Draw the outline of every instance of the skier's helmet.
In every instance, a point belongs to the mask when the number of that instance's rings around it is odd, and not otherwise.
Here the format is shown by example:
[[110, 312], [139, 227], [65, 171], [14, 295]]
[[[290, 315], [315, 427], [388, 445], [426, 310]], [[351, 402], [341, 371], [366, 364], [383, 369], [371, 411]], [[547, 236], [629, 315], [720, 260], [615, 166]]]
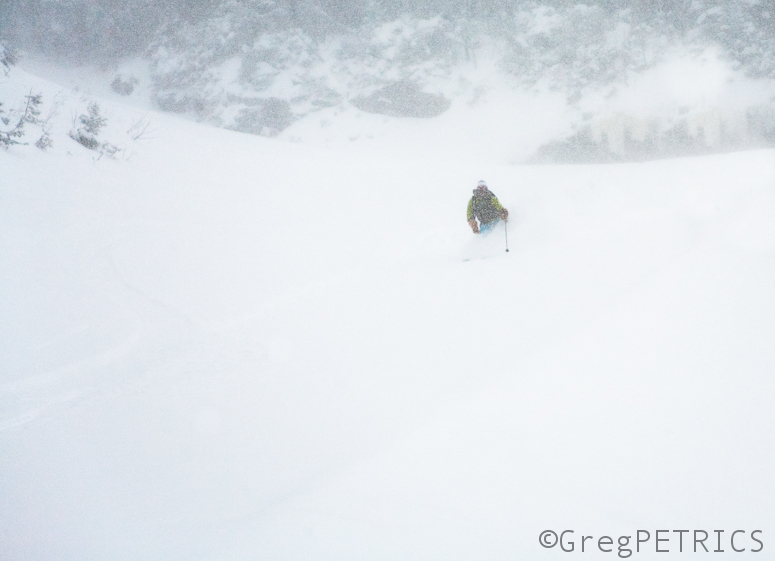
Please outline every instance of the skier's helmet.
[[480, 180], [477, 185], [476, 189], [474, 190], [474, 194], [480, 193], [483, 194], [487, 191], [487, 185], [485, 181], [484, 180]]

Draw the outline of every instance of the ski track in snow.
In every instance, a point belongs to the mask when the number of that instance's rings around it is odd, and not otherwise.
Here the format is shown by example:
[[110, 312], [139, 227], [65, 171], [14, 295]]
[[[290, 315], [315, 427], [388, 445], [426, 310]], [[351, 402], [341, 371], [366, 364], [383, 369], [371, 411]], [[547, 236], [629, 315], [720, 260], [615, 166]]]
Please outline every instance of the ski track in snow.
[[[241, 135], [151, 113], [157, 138], [127, 144], [128, 159], [98, 159], [62, 135], [47, 154], [29, 147], [0, 151], [0, 336], [0, 559], [555, 559], [557, 552], [537, 546], [538, 532], [549, 527], [595, 534], [675, 527], [775, 530], [772, 443], [775, 351], [775, 154], [772, 150], [611, 166], [513, 166], [497, 160], [404, 158], [358, 146], [325, 149]], [[500, 233], [473, 239], [463, 215], [472, 187], [483, 177], [510, 211], [508, 255]], [[107, 102], [116, 136], [140, 111]], [[17, 90], [62, 91], [22, 72]]]

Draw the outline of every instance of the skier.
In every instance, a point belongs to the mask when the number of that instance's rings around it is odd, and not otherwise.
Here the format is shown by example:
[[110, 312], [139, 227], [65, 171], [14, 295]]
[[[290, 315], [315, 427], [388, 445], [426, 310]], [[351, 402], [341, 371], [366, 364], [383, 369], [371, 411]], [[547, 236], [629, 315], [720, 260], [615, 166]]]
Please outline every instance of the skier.
[[[475, 234], [490, 232], [501, 218], [504, 222], [508, 220], [508, 210], [503, 207], [499, 202], [497, 198], [492, 192], [488, 190], [486, 182], [482, 180], [478, 184], [468, 205], [467, 210], [467, 218], [470, 226]], [[480, 222], [477, 226], [477, 218]]]

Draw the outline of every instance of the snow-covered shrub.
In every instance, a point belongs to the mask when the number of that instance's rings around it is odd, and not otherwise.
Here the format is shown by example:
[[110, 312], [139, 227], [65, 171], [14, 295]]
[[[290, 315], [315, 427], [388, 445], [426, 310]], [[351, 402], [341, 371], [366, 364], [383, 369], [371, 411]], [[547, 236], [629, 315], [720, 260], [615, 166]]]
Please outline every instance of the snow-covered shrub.
[[26, 96], [23, 109], [7, 113], [1, 108], [3, 103], [0, 103], [0, 122], [7, 127], [12, 127], [5, 130], [0, 129], [0, 146], [6, 149], [12, 145], [25, 144], [20, 140], [25, 134], [25, 124], [39, 124], [40, 108], [42, 101], [42, 94], [31, 94]]
[[7, 75], [10, 70], [10, 67], [17, 63], [17, 56], [14, 51], [6, 47], [0, 42], [0, 63], [3, 67], [3, 72]]
[[447, 110], [450, 105], [450, 101], [440, 95], [422, 92], [417, 84], [407, 81], [401, 81], [389, 84], [367, 96], [353, 99], [351, 103], [356, 107], [364, 111], [398, 117], [415, 117], [426, 118], [438, 116]]
[[124, 79], [121, 75], [117, 75], [111, 84], [111, 89], [115, 92], [123, 96], [127, 96], [133, 93], [135, 87], [139, 82], [138, 78], [132, 77], [127, 78], [129, 79]]
[[[4, 148], [8, 148], [10, 145], [21, 144], [18, 140], [24, 133], [23, 131], [24, 121], [20, 119], [13, 127], [7, 130], [0, 130], [0, 143]], [[4, 125], [9, 126], [11, 122], [10, 118], [2, 116], [5, 112], [2, 108], [2, 104], [0, 101], [0, 120]]]
[[53, 141], [48, 130], [44, 130], [40, 138], [36, 141], [35, 146], [41, 150], [45, 150], [53, 146]]
[[77, 120], [82, 126], [76, 127], [75, 123], [74, 128], [69, 132], [69, 136], [74, 140], [89, 150], [99, 151], [101, 155], [106, 154], [111, 157], [122, 149], [110, 143], [98, 141], [97, 137], [102, 129], [107, 123], [107, 119], [101, 114], [101, 110], [97, 102], [90, 102], [87, 107], [87, 114], [81, 114]]
[[289, 105], [286, 101], [275, 98], [252, 101], [253, 106], [242, 109], [236, 117], [233, 129], [242, 132], [266, 136], [274, 136], [289, 126], [294, 121]]
[[90, 102], [87, 108], [87, 114], [82, 114], [78, 117], [78, 121], [82, 126], [73, 129], [69, 132], [70, 137], [83, 146], [91, 150], [97, 150], [101, 145], [100, 141], [96, 138], [100, 131], [106, 123], [106, 119], [100, 114], [100, 108], [97, 102]]

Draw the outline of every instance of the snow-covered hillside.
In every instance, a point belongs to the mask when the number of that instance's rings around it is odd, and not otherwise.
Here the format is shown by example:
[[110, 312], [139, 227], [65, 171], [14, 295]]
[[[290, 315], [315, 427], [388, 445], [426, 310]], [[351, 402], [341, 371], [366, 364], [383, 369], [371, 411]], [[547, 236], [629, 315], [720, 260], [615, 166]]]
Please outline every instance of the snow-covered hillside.
[[[655, 559], [655, 529], [725, 530], [724, 550], [732, 530], [746, 530], [737, 547], [756, 548], [750, 532], [761, 529], [765, 552], [772, 548], [775, 391], [775, 151], [767, 150], [626, 165], [518, 166], [503, 153], [458, 151], [452, 121], [426, 120], [420, 133], [405, 121], [374, 150], [368, 142], [296, 143], [217, 129], [78, 92], [15, 70], [3, 85], [19, 97], [32, 90], [59, 102], [52, 149], [43, 152], [30, 145], [0, 150], [0, 558], [4, 560], [479, 559], [557, 559], [563, 552], [538, 545], [541, 530], [576, 530], [577, 555], [580, 535], [634, 536], [638, 529], [652, 532], [637, 558]], [[472, 236], [463, 215], [471, 190], [483, 177], [510, 212], [507, 254], [503, 229], [484, 239]], [[98, 101], [108, 123], [100, 138], [123, 149], [113, 158], [88, 150], [66, 135], [90, 101]], [[127, 132], [142, 120], [151, 124], [143, 137]]]
[[[595, 0], [581, 3], [558, 0], [438, 0], [428, 3], [297, 0], [190, 0], [172, 3], [153, 0], [95, 2], [42, 0], [34, 4], [11, 0], [0, 11], [0, 38], [10, 47], [21, 49], [20, 63], [32, 73], [70, 82], [88, 66], [94, 95], [101, 93], [219, 127], [258, 135], [321, 144], [348, 144], [352, 139], [369, 140], [376, 147], [393, 145], [407, 134], [438, 151], [437, 127], [421, 122], [432, 118], [456, 125], [444, 127], [442, 146], [450, 129], [458, 152], [478, 157], [490, 150], [514, 163], [592, 163], [629, 162], [775, 146], [775, 20], [770, 3], [756, 0], [718, 0], [626, 2]], [[39, 61], [78, 64], [66, 74]]]

